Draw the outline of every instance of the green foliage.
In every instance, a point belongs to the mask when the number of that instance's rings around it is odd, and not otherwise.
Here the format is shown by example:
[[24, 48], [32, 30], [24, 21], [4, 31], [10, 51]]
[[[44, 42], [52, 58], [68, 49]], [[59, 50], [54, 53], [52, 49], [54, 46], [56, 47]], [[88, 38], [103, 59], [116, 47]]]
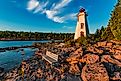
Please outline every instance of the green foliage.
[[121, 40], [121, 0], [118, 0], [118, 3], [116, 5], [114, 10], [111, 15], [111, 18], [110, 18], [108, 26], [110, 27], [113, 35], [114, 35], [115, 39], [120, 40]]
[[103, 26], [100, 31], [98, 28], [95, 34], [94, 40], [96, 41], [105, 40], [110, 40], [114, 39], [121, 40], [121, 0], [118, 0], [118, 2], [116, 6], [115, 7], [114, 11], [112, 11], [111, 17], [109, 21], [108, 25], [109, 26], [105, 29]]
[[101, 35], [104, 33], [105, 29], [102, 25], [101, 29], [97, 29], [94, 35], [91, 35], [89, 38], [93, 40], [95, 42], [101, 41], [102, 40]]
[[107, 27], [105, 31], [102, 33], [101, 38], [103, 40], [108, 40], [106, 41], [114, 39], [114, 36], [112, 32], [111, 31], [110, 27]]
[[97, 29], [97, 30], [95, 34], [95, 36], [99, 37], [105, 30], [105, 29], [102, 25], [101, 29]]
[[72, 40], [69, 38], [65, 38], [64, 41], [65, 42], [70, 41], [68, 40]]
[[66, 46], [69, 47], [74, 46], [75, 45], [75, 41], [73, 40], [67, 40], [69, 41], [65, 42]]
[[43, 40], [41, 39], [46, 40], [53, 39], [58, 40], [71, 39], [75, 38], [74, 37], [74, 33], [54, 33], [50, 32], [52, 33], [48, 33], [34, 32], [26, 32], [20, 31], [22, 32], [8, 31], [0, 31], [0, 39], [3, 38], [5, 38], [7, 40]]
[[80, 37], [76, 40], [75, 41], [75, 42], [80, 44], [81, 45], [87, 45], [88, 43], [87, 38], [85, 37]]

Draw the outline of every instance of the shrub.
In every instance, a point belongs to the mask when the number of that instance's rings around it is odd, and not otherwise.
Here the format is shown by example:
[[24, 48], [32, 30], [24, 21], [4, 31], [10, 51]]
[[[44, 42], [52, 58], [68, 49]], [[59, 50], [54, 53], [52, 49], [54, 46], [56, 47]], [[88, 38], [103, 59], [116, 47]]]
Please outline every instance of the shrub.
[[67, 40], [69, 41], [65, 42], [66, 46], [70, 47], [75, 45], [75, 41], [73, 40]]
[[85, 37], [80, 37], [76, 40], [75, 41], [75, 42], [80, 44], [81, 45], [87, 45], [88, 43], [87, 38]]

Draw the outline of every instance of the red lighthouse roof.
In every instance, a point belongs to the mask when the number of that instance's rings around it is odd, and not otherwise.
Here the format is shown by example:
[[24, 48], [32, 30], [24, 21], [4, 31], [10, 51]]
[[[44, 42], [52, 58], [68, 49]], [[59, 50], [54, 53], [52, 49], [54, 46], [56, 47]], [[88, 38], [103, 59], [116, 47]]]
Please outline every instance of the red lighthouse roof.
[[86, 9], [82, 8], [78, 11], [83, 12], [85, 12], [85, 10]]

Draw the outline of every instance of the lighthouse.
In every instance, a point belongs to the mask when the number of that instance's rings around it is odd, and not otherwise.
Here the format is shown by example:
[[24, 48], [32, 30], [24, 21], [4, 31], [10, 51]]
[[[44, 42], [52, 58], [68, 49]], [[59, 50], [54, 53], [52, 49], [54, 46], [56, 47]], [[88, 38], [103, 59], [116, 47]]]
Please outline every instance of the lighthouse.
[[77, 23], [75, 33], [74, 39], [77, 39], [82, 36], [85, 37], [87, 37], [89, 34], [89, 32], [87, 20], [87, 14], [84, 8], [81, 8], [77, 16], [77, 20], [78, 18]]

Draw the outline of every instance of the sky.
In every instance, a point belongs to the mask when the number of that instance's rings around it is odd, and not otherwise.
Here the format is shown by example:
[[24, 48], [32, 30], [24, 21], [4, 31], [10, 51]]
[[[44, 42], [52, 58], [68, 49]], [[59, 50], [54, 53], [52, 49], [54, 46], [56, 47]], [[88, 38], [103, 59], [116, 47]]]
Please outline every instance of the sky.
[[97, 28], [101, 28], [101, 26], [102, 26], [106, 27], [110, 18], [111, 11], [113, 10], [115, 5], [117, 2], [117, 0], [0, 0], [0, 31], [4, 31], [7, 30], [11, 31], [15, 31], [40, 32], [59, 32], [57, 33], [63, 32], [61, 33], [66, 32], [70, 33], [71, 32], [75, 32], [76, 25], [77, 21], [77, 15], [79, 11], [81, 8], [85, 8], [88, 14], [88, 22], [90, 34], [95, 32]]

